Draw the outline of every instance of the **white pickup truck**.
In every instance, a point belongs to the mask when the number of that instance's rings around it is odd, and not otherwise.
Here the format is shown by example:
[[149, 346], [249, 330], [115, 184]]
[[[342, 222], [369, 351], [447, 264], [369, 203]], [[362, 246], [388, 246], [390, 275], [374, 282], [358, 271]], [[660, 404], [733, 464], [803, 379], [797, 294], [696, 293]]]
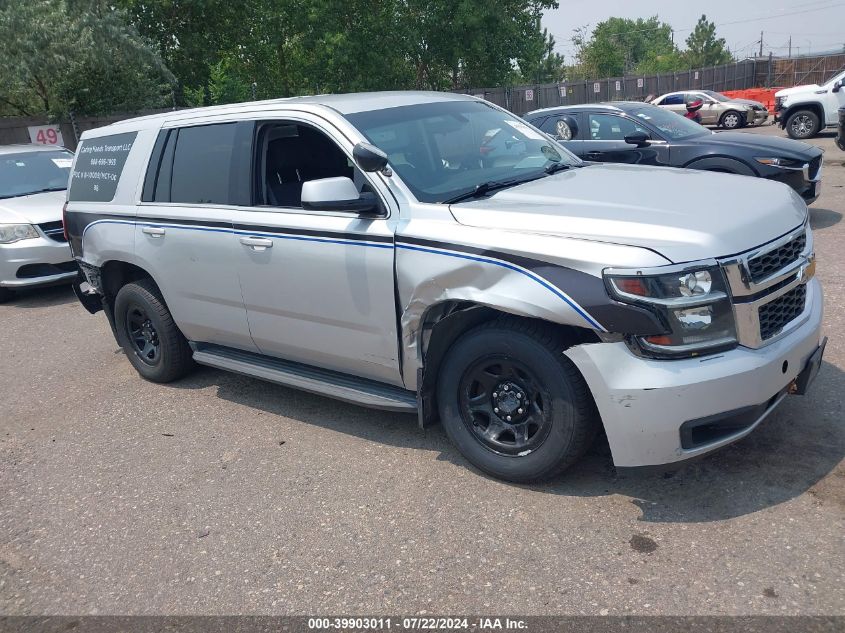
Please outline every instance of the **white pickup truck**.
[[838, 109], [845, 106], [845, 71], [842, 71], [820, 87], [816, 84], [798, 86], [778, 91], [775, 96], [775, 119], [792, 139], [802, 139], [814, 138], [823, 128], [836, 126], [838, 121]]

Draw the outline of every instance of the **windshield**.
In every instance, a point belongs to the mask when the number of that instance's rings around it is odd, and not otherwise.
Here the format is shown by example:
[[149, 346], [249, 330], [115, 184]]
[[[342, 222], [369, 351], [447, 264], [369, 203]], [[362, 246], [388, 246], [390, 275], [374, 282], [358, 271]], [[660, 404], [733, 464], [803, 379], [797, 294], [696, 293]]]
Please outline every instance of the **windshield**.
[[66, 150], [57, 150], [53, 151], [33, 151], [10, 154], [0, 154], [0, 198], [6, 198], [22, 196], [49, 190], [62, 190], [67, 189], [73, 154]]
[[715, 91], [705, 90], [703, 93], [719, 102], [727, 102], [731, 100], [724, 95]]
[[632, 110], [631, 114], [635, 117], [646, 122], [658, 130], [666, 138], [672, 140], [679, 140], [711, 133], [706, 128], [680, 114], [655, 106], [645, 105], [640, 108]]
[[388, 154], [389, 163], [421, 202], [443, 202], [472, 191], [486, 184], [526, 180], [545, 176], [550, 166], [566, 166], [581, 165], [580, 161], [561, 146], [518, 118], [481, 101], [451, 101], [405, 106], [352, 114], [345, 116], [368, 140]]
[[824, 85], [826, 86], [830, 85], [831, 87], [836, 81], [840, 80], [845, 79], [845, 71], [844, 71], [836, 75]]

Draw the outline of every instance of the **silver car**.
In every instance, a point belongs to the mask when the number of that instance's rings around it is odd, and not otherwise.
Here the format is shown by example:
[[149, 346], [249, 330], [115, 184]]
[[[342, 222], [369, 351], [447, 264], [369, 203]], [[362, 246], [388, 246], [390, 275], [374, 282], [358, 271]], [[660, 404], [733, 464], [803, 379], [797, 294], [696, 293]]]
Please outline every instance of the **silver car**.
[[745, 100], [733, 100], [717, 92], [705, 90], [698, 91], [685, 91], [668, 93], [655, 99], [651, 103], [681, 114], [686, 113], [686, 104], [689, 100], [699, 98], [705, 103], [699, 111], [702, 125], [717, 126], [727, 129], [735, 129], [748, 125], [756, 125], [768, 118], [768, 113], [763, 106], [763, 112], [758, 113], [753, 104]]
[[67, 282], [76, 277], [77, 267], [72, 258], [62, 226], [62, 211], [73, 155], [70, 151], [60, 148], [31, 145], [0, 146], [0, 301], [7, 300], [15, 289]]
[[821, 363], [822, 292], [817, 281], [807, 207], [798, 195], [782, 184], [725, 174], [615, 164], [587, 165], [530, 124], [483, 100], [455, 94], [386, 92], [298, 98], [166, 113], [85, 132], [77, 153], [68, 197], [67, 224], [72, 250], [85, 276], [76, 293], [91, 312], [104, 310], [129, 361], [145, 379], [165, 383], [187, 375], [195, 362], [330, 396], [348, 403], [416, 414], [423, 427], [440, 420], [457, 450], [481, 470], [512, 481], [550, 478], [577, 461], [603, 426], [617, 466], [663, 465], [706, 453], [747, 435], [789, 394], [806, 392]]

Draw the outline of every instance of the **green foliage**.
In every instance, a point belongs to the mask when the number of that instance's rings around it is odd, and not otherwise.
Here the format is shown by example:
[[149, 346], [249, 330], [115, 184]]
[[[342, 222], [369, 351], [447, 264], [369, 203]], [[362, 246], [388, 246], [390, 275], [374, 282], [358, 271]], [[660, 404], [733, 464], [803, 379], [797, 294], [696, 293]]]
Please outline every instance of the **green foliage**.
[[71, 110], [78, 114], [94, 115], [117, 111], [129, 111], [162, 105], [170, 99], [170, 87], [174, 79], [149, 44], [127, 22], [124, 15], [101, 0], [6, 0], [0, 3], [0, 114], [47, 114], [54, 117], [63, 117]]
[[695, 28], [686, 40], [687, 50], [683, 53], [689, 67], [696, 68], [730, 63], [733, 59], [727, 48], [725, 39], [716, 37], [716, 24], [708, 21], [706, 15], [702, 15], [698, 21]]
[[547, 29], [543, 29], [542, 33], [536, 33], [532, 35], [521, 56], [518, 60], [519, 78], [520, 83], [556, 83], [564, 80], [566, 73], [566, 69], [564, 56], [555, 52], [556, 44], [554, 36], [549, 33]]
[[634, 20], [614, 17], [598, 24], [588, 39], [585, 29], [576, 30], [573, 41], [577, 48], [576, 63], [573, 74], [581, 78], [592, 79], [620, 76], [640, 71], [640, 66], [670, 66], [679, 60], [678, 51], [673, 41], [671, 26], [654, 17]]

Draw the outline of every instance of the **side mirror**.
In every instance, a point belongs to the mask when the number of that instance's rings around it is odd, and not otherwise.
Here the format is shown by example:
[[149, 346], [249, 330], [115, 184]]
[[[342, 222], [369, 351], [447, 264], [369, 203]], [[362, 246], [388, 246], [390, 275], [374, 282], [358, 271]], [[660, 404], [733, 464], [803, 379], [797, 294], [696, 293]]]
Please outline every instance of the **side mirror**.
[[365, 172], [375, 172], [383, 170], [387, 165], [388, 161], [388, 157], [386, 153], [374, 145], [367, 143], [357, 143], [353, 149], [353, 157], [359, 168]]
[[844, 84], [843, 83], [845, 80], [838, 80], [834, 85], [832, 89], [832, 92], [836, 93], [840, 91], [842, 88]]
[[379, 207], [377, 197], [371, 192], [359, 193], [353, 181], [347, 177], [334, 177], [308, 181], [302, 184], [301, 199], [303, 209], [317, 211], [342, 211], [362, 214], [377, 212]]
[[648, 134], [644, 132], [632, 132], [624, 137], [624, 141], [629, 144], [635, 145], [638, 147], [643, 147], [649, 145], [650, 138]]

